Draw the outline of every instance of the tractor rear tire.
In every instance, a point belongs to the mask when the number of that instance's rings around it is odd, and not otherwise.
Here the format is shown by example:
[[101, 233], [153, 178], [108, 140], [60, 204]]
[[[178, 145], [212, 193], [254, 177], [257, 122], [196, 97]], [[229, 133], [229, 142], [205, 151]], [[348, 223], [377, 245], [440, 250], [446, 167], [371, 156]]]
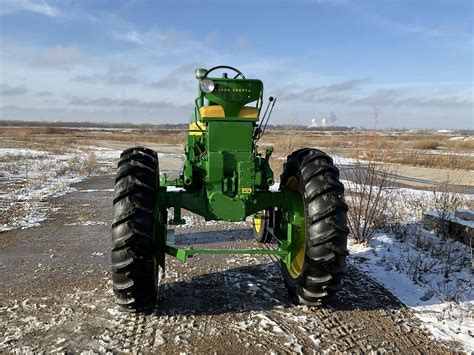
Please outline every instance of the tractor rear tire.
[[153, 307], [157, 298], [158, 268], [155, 256], [154, 230], [155, 226], [154, 215], [158, 183], [158, 158], [156, 152], [142, 147], [136, 147], [125, 150], [121, 155], [118, 165], [115, 182], [115, 188], [113, 204], [114, 214], [114, 220], [112, 226], [112, 253], [111, 251], [113, 289], [117, 304], [129, 310], [136, 311], [143, 310]]
[[349, 231], [347, 224], [347, 206], [344, 199], [344, 186], [339, 180], [339, 170], [335, 167], [331, 158], [325, 152], [315, 149], [306, 148], [295, 151], [288, 157], [281, 176], [281, 188], [287, 185], [291, 179], [297, 187], [302, 196], [305, 216], [304, 239], [304, 259], [299, 275], [291, 274], [285, 263], [281, 263], [285, 284], [294, 303], [315, 306], [319, 306], [330, 300], [341, 287], [346, 268], [347, 244], [347, 238]]

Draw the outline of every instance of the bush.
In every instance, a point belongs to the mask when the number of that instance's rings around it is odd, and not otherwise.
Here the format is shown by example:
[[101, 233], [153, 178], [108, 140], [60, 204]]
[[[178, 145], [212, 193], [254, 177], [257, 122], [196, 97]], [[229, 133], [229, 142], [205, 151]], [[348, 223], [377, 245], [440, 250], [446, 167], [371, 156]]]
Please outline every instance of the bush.
[[394, 206], [388, 206], [391, 199], [391, 193], [389, 186], [392, 179], [387, 165], [381, 165], [373, 162], [365, 163], [358, 162], [345, 172], [345, 173], [350, 180], [346, 184], [349, 191], [347, 195], [349, 210], [349, 227], [352, 235], [358, 242], [367, 242], [374, 236], [375, 232], [386, 225], [386, 215], [389, 208], [394, 208]]
[[97, 171], [98, 167], [98, 163], [97, 158], [94, 152], [89, 152], [85, 158], [82, 167], [83, 172], [87, 175], [91, 175], [95, 173]]
[[89, 176], [95, 173], [98, 169], [98, 162], [96, 156], [94, 152], [90, 151], [85, 156], [84, 152], [76, 152], [70, 159], [67, 163], [62, 165], [56, 169], [55, 176], [63, 176], [69, 174], [85, 175]]
[[438, 191], [433, 191], [433, 212], [438, 218], [435, 227], [435, 231], [437, 234], [445, 239], [451, 238], [456, 240], [459, 236], [455, 233], [459, 232], [453, 228], [452, 222], [455, 218], [455, 211], [462, 207], [465, 202], [463, 197], [461, 194], [454, 192], [449, 192], [447, 183]]

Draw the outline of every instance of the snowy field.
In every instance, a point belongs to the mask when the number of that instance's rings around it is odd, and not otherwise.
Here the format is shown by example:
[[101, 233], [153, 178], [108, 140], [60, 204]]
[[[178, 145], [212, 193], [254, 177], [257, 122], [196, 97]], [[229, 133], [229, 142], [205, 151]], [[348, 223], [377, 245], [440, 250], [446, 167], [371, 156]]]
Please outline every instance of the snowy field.
[[[18, 228], [26, 228], [36, 226], [47, 217], [48, 207], [46, 200], [51, 197], [55, 197], [76, 190], [70, 186], [91, 176], [115, 174], [116, 165], [122, 150], [113, 149], [94, 146], [82, 146], [72, 148], [58, 154], [50, 151], [31, 149], [0, 148], [0, 232]], [[165, 156], [179, 159], [183, 159], [183, 154], [167, 153], [158, 153], [161, 157]]]
[[[470, 248], [463, 244], [445, 239], [423, 228], [421, 217], [422, 211], [416, 209], [414, 203], [407, 204], [406, 201], [427, 201], [434, 197], [432, 192], [403, 188], [399, 188], [391, 207], [404, 211], [400, 227], [404, 233], [396, 233], [392, 231], [378, 233], [366, 244], [357, 244], [354, 240], [349, 241], [350, 256], [349, 261], [352, 265], [372, 277], [389, 290], [407, 306], [413, 310], [435, 339], [461, 342], [466, 351], [474, 351], [474, 299], [472, 277]], [[48, 198], [74, 191], [71, 185], [92, 175], [113, 174], [121, 151], [91, 146], [70, 149], [60, 154], [31, 149], [0, 149], [0, 232], [16, 228], [26, 228], [39, 225], [48, 216]], [[352, 159], [334, 157], [337, 165], [351, 165], [357, 162]], [[466, 201], [472, 200], [472, 195], [463, 195]]]
[[115, 169], [116, 162], [120, 155], [120, 151], [92, 146], [71, 149], [59, 154], [46, 151], [30, 149], [0, 148], [0, 206], [2, 207], [0, 215], [0, 232], [15, 228], [25, 228], [36, 226], [46, 218], [48, 210], [47, 198], [58, 196], [75, 190], [70, 186], [92, 175], [109, 174]]

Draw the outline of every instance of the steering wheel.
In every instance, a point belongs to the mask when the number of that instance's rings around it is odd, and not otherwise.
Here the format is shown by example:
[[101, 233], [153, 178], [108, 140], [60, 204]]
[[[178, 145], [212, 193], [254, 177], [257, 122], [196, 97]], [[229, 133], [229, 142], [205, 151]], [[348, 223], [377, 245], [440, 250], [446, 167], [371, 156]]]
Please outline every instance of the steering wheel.
[[219, 65], [221, 66], [216, 66], [210, 69], [204, 74], [203, 79], [207, 77], [211, 72], [216, 70], [219, 69], [229, 69], [237, 73], [237, 75], [232, 79], [235, 79], [239, 77], [240, 76], [243, 78], [241, 79], [246, 79], [243, 73], [237, 69], [233, 67], [224, 65]]

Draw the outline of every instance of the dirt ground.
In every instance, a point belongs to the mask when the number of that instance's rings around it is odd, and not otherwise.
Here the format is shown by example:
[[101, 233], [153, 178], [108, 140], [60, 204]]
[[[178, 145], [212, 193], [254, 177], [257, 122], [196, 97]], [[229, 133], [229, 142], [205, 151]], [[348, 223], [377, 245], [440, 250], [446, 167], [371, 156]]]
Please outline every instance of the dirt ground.
[[[354, 267], [357, 260], [352, 259], [344, 286], [332, 304], [325, 308], [311, 308], [291, 305], [288, 301], [278, 264], [269, 257], [239, 256], [196, 256], [184, 264], [170, 258], [166, 261], [168, 268], [160, 290], [160, 302], [150, 314], [133, 314], [121, 312], [114, 304], [111, 289], [109, 256], [113, 185], [113, 176], [103, 176], [89, 179], [76, 185], [77, 191], [48, 201], [55, 210], [41, 226], [24, 230], [13, 230], [0, 234], [0, 351], [43, 351], [47, 352], [66, 351], [124, 352], [135, 351], [178, 353], [216, 353], [361, 352], [442, 353], [450, 351], [450, 345], [436, 342], [430, 339], [412, 313], [389, 292]], [[207, 247], [257, 247], [247, 222], [230, 225], [220, 223], [206, 224], [199, 218], [188, 216], [188, 227], [177, 229], [177, 241], [205, 243]]]

